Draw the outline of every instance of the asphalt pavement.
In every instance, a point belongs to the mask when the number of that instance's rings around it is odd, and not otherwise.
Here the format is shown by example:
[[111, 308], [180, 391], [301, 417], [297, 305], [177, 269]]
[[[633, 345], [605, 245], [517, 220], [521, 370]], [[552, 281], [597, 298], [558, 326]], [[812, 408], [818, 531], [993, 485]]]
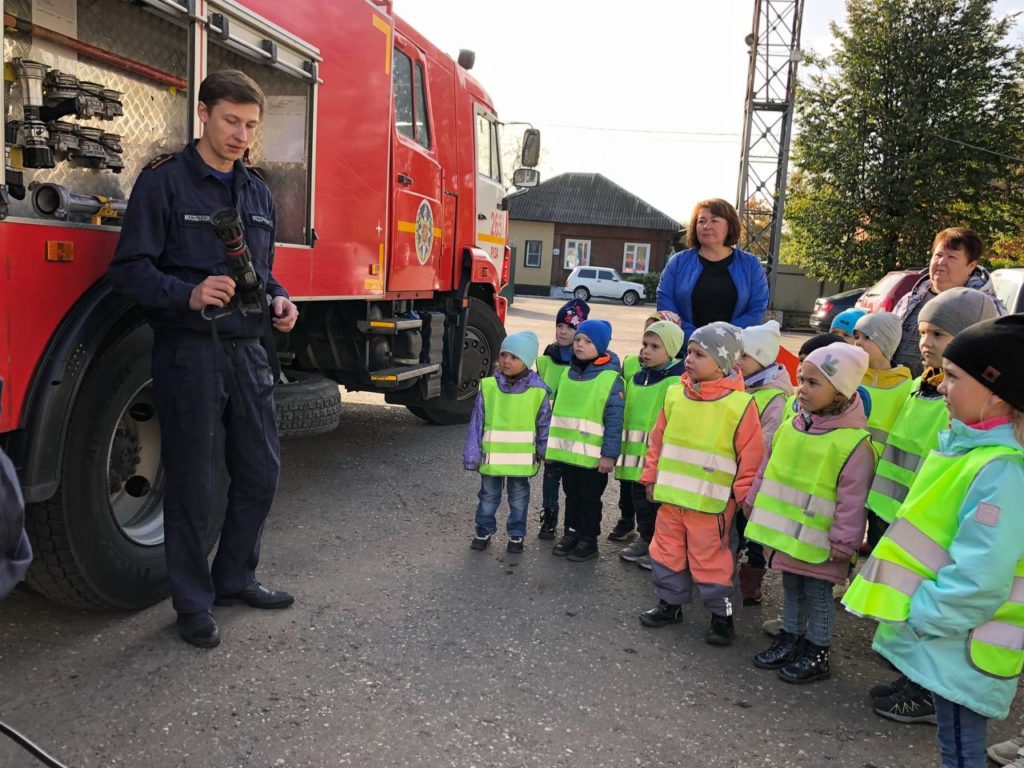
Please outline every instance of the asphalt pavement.
[[[504, 532], [485, 553], [470, 551], [478, 477], [460, 467], [464, 427], [432, 427], [376, 396], [344, 394], [343, 426], [332, 434], [284, 443], [281, 485], [264, 539], [260, 576], [268, 586], [293, 590], [298, 602], [285, 611], [261, 612], [239, 607], [215, 609], [225, 639], [217, 650], [201, 651], [177, 640], [169, 601], [137, 613], [96, 614], [67, 610], [20, 590], [0, 606], [0, 719], [26, 733], [69, 766], [146, 768], [390, 766], [695, 766], [836, 766], [864, 768], [923, 768], [938, 765], [933, 727], [896, 725], [871, 713], [865, 691], [872, 683], [893, 677], [870, 653], [870, 625], [839, 612], [831, 680], [797, 688], [751, 666], [750, 657], [770, 643], [758, 627], [780, 610], [781, 582], [770, 575], [765, 604], [737, 614], [738, 640], [731, 648], [714, 648], [702, 642], [708, 619], [700, 605], [687, 608], [683, 624], [653, 631], [639, 625], [637, 615], [654, 603], [648, 573], [617, 559], [619, 545], [602, 539], [599, 559], [577, 564], [550, 555], [550, 543], [535, 539], [541, 478], [534, 478], [529, 537], [523, 555], [507, 555]], [[596, 303], [594, 315], [611, 320], [621, 354], [638, 346], [645, 308]], [[517, 298], [508, 323], [510, 329], [533, 327], [544, 341], [551, 333], [555, 300]], [[0, 767], [36, 767], [33, 759], [0, 735]], [[1011, 720], [989, 727], [993, 741], [1017, 732], [1022, 711], [1018, 705]], [[606, 530], [616, 521], [618, 488], [613, 482], [605, 496]]]

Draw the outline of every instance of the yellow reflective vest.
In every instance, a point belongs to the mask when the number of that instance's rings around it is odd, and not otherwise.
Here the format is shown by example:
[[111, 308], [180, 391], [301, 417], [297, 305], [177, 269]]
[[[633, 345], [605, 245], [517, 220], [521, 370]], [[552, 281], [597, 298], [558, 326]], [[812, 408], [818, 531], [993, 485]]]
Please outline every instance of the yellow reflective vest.
[[744, 533], [745, 536], [807, 563], [821, 563], [827, 560], [831, 547], [829, 535], [834, 520], [839, 476], [850, 457], [860, 444], [870, 439], [867, 430], [851, 428], [836, 429], [826, 433], [813, 434], [801, 431], [791, 419], [779, 427], [773, 442], [772, 451]]
[[666, 420], [654, 489], [655, 501], [711, 514], [723, 514], [727, 508], [738, 469], [735, 438], [744, 414], [752, 399], [748, 393], [733, 391], [718, 400], [692, 400], [686, 396], [684, 386], [669, 388], [665, 397], [664, 408]]
[[[867, 507], [888, 523], [892, 523], [897, 511], [906, 498], [922, 463], [929, 452], [938, 448], [940, 431], [949, 426], [949, 415], [945, 400], [941, 397], [928, 398], [911, 395], [904, 404], [890, 430], [879, 461], [868, 498]], [[915, 382], [920, 386], [920, 378]]]
[[638, 482], [643, 471], [651, 431], [657, 422], [668, 388], [676, 386], [681, 387], [679, 376], [669, 376], [652, 385], [644, 386], [635, 384], [632, 378], [627, 379], [625, 385], [625, 402], [623, 422], [623, 435], [621, 452], [615, 468], [615, 479]]
[[531, 477], [538, 471], [539, 465], [536, 460], [536, 426], [538, 416], [547, 393], [539, 387], [530, 387], [521, 393], [508, 393], [502, 392], [495, 377], [489, 377], [480, 381], [484, 404], [484, 420], [481, 446], [482, 458], [479, 470], [482, 475]]
[[545, 459], [588, 468], [596, 468], [599, 464], [604, 435], [604, 408], [616, 380], [619, 376], [618, 371], [602, 371], [593, 379], [577, 380], [564, 376], [559, 385], [559, 390], [553, 406]]
[[871, 399], [871, 408], [867, 418], [868, 426], [876, 456], [880, 456], [883, 451], [890, 430], [910, 394], [914, 382], [910, 379], [904, 379], [896, 386], [889, 388], [880, 388], [863, 384]]
[[[1005, 446], [985, 446], [961, 454], [949, 455], [934, 450], [926, 458], [908, 495], [896, 518], [844, 596], [843, 603], [854, 614], [883, 621], [903, 622], [908, 619], [913, 595], [925, 580], [935, 581], [940, 570], [954, 563], [948, 551], [959, 528], [959, 507], [978, 473], [993, 460], [1006, 456], [1019, 456], [1021, 451]], [[1017, 564], [1009, 598], [995, 613], [991, 620], [971, 631], [966, 651], [973, 666], [984, 673], [1000, 678], [1013, 678], [1020, 674], [1024, 665], [1024, 563], [1023, 559]]]
[[536, 365], [538, 373], [549, 389], [553, 400], [557, 392], [559, 384], [569, 369], [569, 363], [562, 364], [555, 361], [548, 355], [542, 355], [537, 358]]

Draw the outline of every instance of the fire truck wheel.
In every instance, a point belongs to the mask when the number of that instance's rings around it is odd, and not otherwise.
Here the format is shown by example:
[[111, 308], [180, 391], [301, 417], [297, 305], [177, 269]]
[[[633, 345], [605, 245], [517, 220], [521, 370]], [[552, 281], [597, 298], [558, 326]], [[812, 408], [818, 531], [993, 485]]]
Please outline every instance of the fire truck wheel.
[[471, 298], [463, 349], [460, 381], [456, 400], [440, 398], [424, 401], [409, 408], [410, 412], [432, 424], [443, 425], [463, 424], [469, 421], [481, 379], [492, 374], [501, 344], [506, 332], [494, 310], [480, 299]]
[[[36, 556], [26, 579], [35, 590], [58, 603], [93, 609], [139, 609], [164, 599], [168, 593], [163, 542], [163, 474], [160, 452], [160, 428], [153, 399], [150, 368], [152, 333], [146, 325], [128, 331], [108, 345], [87, 371], [71, 413], [63, 457], [61, 483], [54, 497], [26, 509], [26, 524]], [[209, 546], [215, 541], [226, 505], [227, 475], [222, 469], [218, 477], [219, 517], [210, 521]]]
[[279, 437], [284, 438], [309, 436], [331, 432], [339, 426], [341, 414], [341, 403], [338, 384], [334, 381], [315, 374], [298, 371], [287, 370], [283, 372], [287, 382], [277, 384], [274, 395]]

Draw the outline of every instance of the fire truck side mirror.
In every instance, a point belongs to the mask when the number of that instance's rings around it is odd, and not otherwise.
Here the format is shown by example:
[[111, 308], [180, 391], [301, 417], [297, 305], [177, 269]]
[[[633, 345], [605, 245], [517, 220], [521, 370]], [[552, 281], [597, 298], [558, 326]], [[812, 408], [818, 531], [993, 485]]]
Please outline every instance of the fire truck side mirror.
[[535, 168], [519, 168], [514, 171], [512, 182], [516, 188], [529, 188], [537, 186], [540, 180], [540, 174]]
[[531, 128], [524, 131], [522, 142], [521, 165], [524, 168], [534, 168], [539, 164], [540, 150], [540, 131], [536, 129]]

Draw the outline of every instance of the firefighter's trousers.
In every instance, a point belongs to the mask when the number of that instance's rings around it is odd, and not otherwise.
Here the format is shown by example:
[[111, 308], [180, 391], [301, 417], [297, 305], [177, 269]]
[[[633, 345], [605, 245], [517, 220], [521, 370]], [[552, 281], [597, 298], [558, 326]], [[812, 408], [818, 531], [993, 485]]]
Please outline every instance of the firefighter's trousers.
[[[212, 339], [197, 337], [183, 340], [159, 341], [154, 345], [152, 370], [156, 403], [160, 419], [166, 486], [164, 508], [165, 548], [173, 605], [180, 614], [210, 609], [217, 594], [231, 594], [255, 585], [262, 530], [276, 490], [280, 467], [279, 444], [273, 401], [274, 384], [266, 352], [257, 339], [225, 339], [216, 345]], [[229, 478], [226, 512], [212, 569], [207, 564], [207, 544], [215, 532], [207, 530], [211, 520], [220, 517], [215, 506], [222, 503], [221, 459], [217, 437], [218, 424], [224, 426], [224, 462]]]

